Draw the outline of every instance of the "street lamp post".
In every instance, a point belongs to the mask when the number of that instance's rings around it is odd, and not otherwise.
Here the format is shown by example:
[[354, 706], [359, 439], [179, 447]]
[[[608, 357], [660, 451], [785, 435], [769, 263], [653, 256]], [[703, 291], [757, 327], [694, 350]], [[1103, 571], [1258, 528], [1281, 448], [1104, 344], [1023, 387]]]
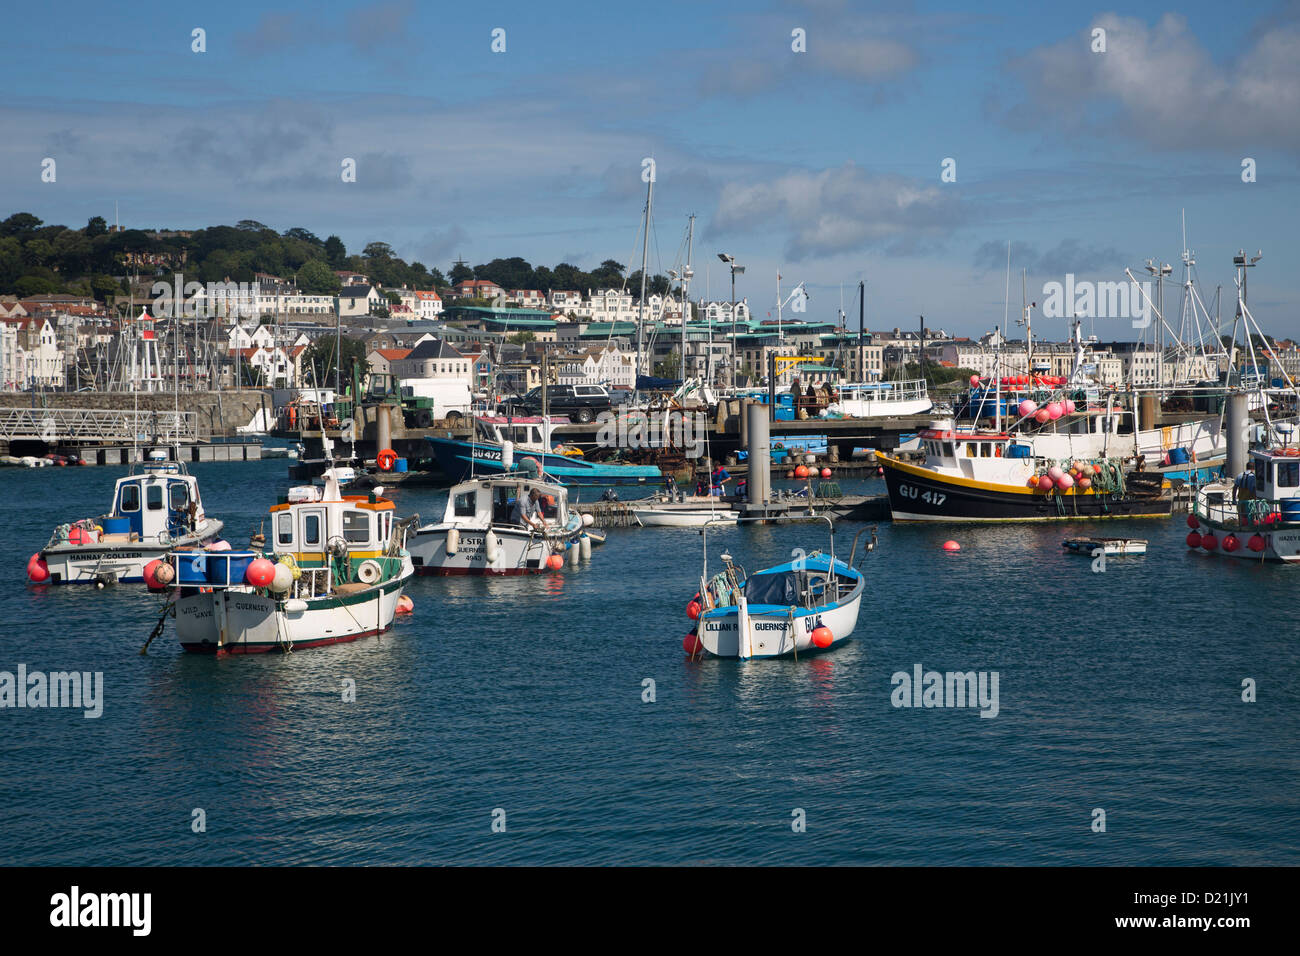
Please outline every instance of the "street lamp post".
[[734, 390], [736, 383], [737, 348], [736, 341], [736, 299], [735, 284], [736, 274], [744, 274], [745, 268], [736, 264], [735, 256], [723, 253], [718, 253], [718, 258], [729, 266], [731, 277], [731, 312], [732, 318], [730, 376], [730, 387]]

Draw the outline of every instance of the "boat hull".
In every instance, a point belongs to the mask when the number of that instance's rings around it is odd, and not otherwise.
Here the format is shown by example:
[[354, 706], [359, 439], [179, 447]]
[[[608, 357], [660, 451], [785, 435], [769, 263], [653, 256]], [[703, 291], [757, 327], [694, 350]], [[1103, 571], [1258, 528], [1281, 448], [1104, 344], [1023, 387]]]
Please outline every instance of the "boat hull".
[[[568, 486], [655, 485], [663, 483], [664, 477], [656, 466], [607, 464], [587, 461], [576, 457], [515, 449], [513, 469], [517, 470], [522, 459], [533, 458], [539, 461], [546, 475], [557, 483]], [[500, 446], [485, 443], [430, 437], [429, 441], [440, 468], [453, 484], [475, 477], [488, 477], [507, 473]]]
[[[407, 542], [416, 574], [442, 576], [469, 575], [517, 575], [546, 572], [546, 561], [554, 553], [564, 554], [563, 543], [557, 550], [547, 538], [521, 530], [498, 528], [490, 530], [458, 528], [459, 542], [455, 553], [449, 554], [447, 550], [447, 526], [418, 530]], [[489, 533], [497, 538], [495, 560], [489, 560], [487, 537]]]
[[[312, 599], [304, 602], [283, 601], [245, 589], [216, 589], [205, 592], [184, 588], [176, 601], [176, 629], [179, 643], [186, 652], [223, 655], [250, 654], [293, 650], [349, 642], [383, 633], [391, 627], [402, 592], [411, 575], [409, 571], [403, 575], [360, 592]], [[305, 610], [291, 611], [287, 608], [295, 604], [305, 604]]]
[[661, 508], [631, 508], [632, 513], [643, 527], [691, 528], [726, 522], [734, 523], [738, 516], [729, 509], [702, 510]]
[[892, 515], [895, 521], [959, 522], [976, 521], [1036, 521], [1157, 517], [1168, 517], [1172, 512], [1172, 497], [1167, 492], [1152, 496], [1118, 495], [1076, 491], [1047, 494], [945, 476], [878, 454], [878, 460], [882, 466]]
[[40, 556], [45, 560], [50, 572], [49, 584], [92, 584], [112, 581], [118, 583], [144, 583], [143, 571], [149, 562], [162, 559], [177, 548], [200, 546], [216, 538], [223, 528], [223, 522], [208, 518], [198, 533], [173, 540], [166, 545], [140, 543], [106, 543], [57, 545], [43, 550]]
[[[859, 612], [862, 590], [860, 586], [853, 597], [833, 608], [810, 610], [798, 608], [792, 622], [788, 609], [747, 613], [745, 617], [750, 639], [750, 657], [780, 657], [817, 652], [835, 647], [848, 640], [855, 627]], [[705, 651], [716, 657], [740, 658], [740, 615], [734, 607], [707, 612], [700, 618], [699, 639]], [[812, 642], [812, 633], [820, 625], [830, 629], [833, 639], [828, 648], [818, 648]]]

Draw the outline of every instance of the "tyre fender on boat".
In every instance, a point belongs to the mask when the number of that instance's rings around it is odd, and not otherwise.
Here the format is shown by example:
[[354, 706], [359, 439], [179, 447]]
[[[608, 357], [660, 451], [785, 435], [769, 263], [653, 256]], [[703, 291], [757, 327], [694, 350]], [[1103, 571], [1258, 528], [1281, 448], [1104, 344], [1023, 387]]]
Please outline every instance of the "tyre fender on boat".
[[372, 559], [367, 559], [361, 563], [357, 571], [357, 576], [359, 581], [365, 584], [375, 584], [381, 579], [383, 572], [382, 566], [376, 561]]
[[390, 449], [382, 449], [376, 457], [376, 464], [383, 472], [391, 471], [397, 460], [398, 456], [394, 450]]

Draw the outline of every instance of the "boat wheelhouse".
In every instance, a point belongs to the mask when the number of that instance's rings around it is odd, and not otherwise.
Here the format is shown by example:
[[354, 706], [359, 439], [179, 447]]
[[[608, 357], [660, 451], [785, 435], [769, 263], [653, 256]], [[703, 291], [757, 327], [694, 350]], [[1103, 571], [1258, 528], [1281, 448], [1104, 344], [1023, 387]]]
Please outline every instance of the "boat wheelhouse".
[[335, 478], [329, 476], [323, 489], [310, 488], [271, 507], [268, 550], [218, 553], [178, 549], [168, 556], [174, 572], [176, 630], [181, 647], [190, 652], [225, 654], [259, 653], [347, 642], [385, 632], [391, 625], [414, 568], [404, 542], [409, 523], [397, 520], [393, 502], [382, 497], [380, 489], [368, 495], [343, 495]]
[[928, 395], [927, 384], [923, 379], [914, 381], [847, 383], [838, 385], [838, 400], [827, 407], [826, 414], [857, 418], [888, 417], [926, 414], [934, 406]]
[[1247, 470], [1233, 480], [1210, 483], [1198, 489], [1188, 521], [1191, 530], [1187, 537], [1188, 547], [1249, 560], [1293, 563], [1300, 560], [1300, 449], [1292, 447], [1256, 449], [1250, 452]]
[[[463, 482], [451, 488], [442, 522], [416, 528], [410, 547], [415, 573], [435, 575], [514, 575], [558, 569], [567, 557], [589, 557], [593, 541], [586, 531], [591, 519], [568, 509], [568, 491], [562, 486], [523, 473]], [[516, 503], [536, 491], [539, 496], [539, 510], [543, 525], [539, 530], [516, 519]]]
[[144, 567], [152, 560], [163, 558], [172, 548], [198, 546], [215, 539], [224, 523], [205, 514], [196, 476], [190, 475], [182, 463], [167, 460], [164, 452], [159, 452], [147, 462], [132, 468], [132, 472], [115, 483], [112, 508], [107, 514], [58, 526], [44, 549], [29, 561], [29, 576], [34, 580], [57, 584], [80, 583], [143, 583]]

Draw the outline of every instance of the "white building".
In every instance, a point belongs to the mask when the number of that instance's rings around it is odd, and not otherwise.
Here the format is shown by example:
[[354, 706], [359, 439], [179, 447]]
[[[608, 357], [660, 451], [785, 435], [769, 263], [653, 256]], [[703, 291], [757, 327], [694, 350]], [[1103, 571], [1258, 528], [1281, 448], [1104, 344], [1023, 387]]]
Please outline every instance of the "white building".
[[591, 349], [577, 355], [560, 358], [557, 384], [578, 385], [602, 385], [619, 388], [630, 388], [635, 385], [636, 373], [634, 357], [616, 349], [608, 348], [599, 350]]

